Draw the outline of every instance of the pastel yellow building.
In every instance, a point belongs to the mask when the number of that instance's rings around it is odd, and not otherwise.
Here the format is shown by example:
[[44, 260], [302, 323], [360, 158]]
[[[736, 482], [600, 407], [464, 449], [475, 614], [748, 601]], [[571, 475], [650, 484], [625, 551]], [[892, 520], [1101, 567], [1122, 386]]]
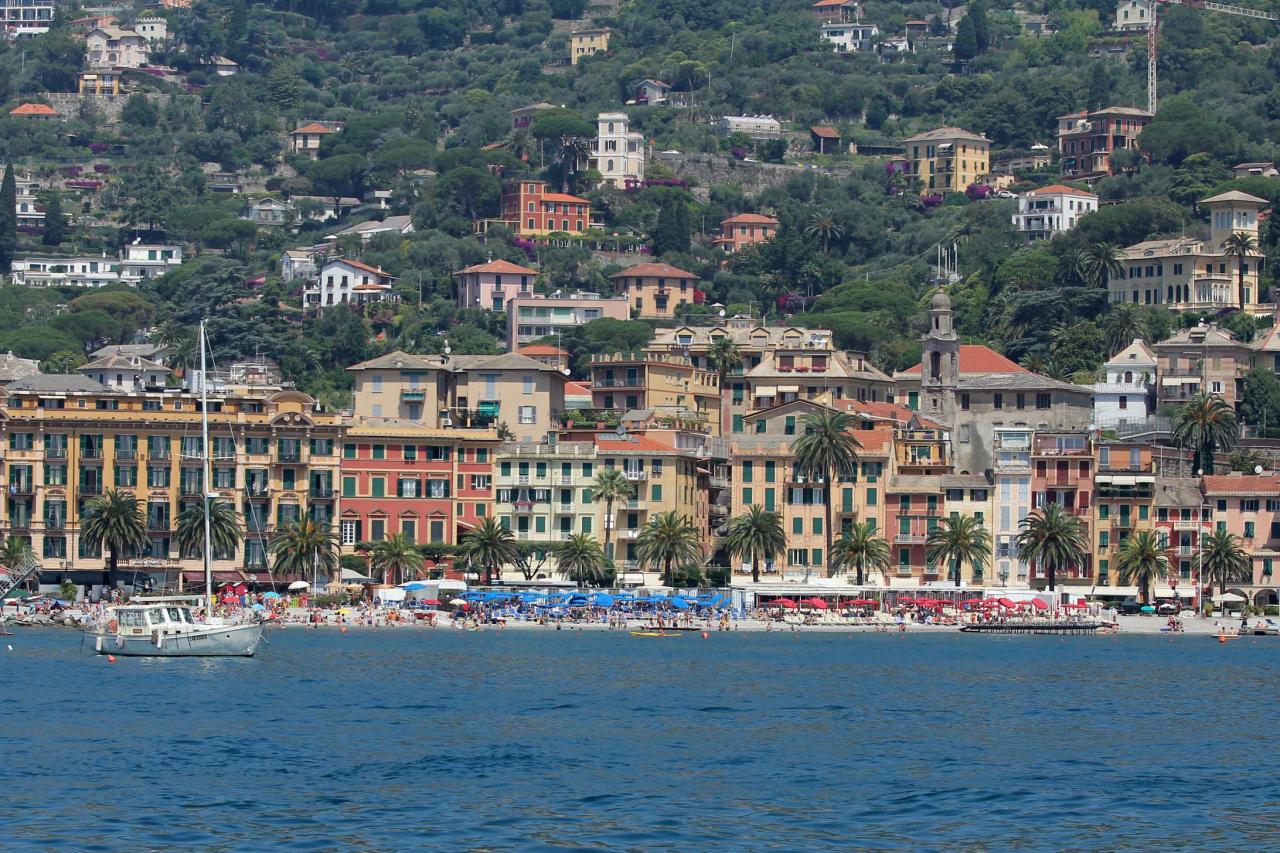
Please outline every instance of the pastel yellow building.
[[923, 190], [939, 192], [961, 192], [990, 172], [990, 140], [983, 136], [957, 127], [944, 127], [906, 138], [904, 144], [908, 167], [908, 176], [920, 180]]
[[[38, 374], [8, 385], [0, 394], [0, 423], [5, 500], [0, 521], [5, 535], [28, 539], [44, 570], [45, 579], [67, 577], [84, 584], [140, 584], [148, 577], [157, 586], [183, 581], [204, 585], [200, 553], [180, 552], [176, 538], [177, 519], [186, 508], [200, 505], [202, 493], [214, 493], [241, 514], [242, 542], [233, 550], [213, 553], [216, 579], [238, 581], [267, 569], [266, 543], [273, 532], [304, 517], [328, 524], [334, 519], [341, 422], [304, 393], [289, 390], [262, 397], [225, 397], [209, 401], [211, 483], [205, 484], [199, 398], [179, 393], [117, 393], [84, 376]], [[147, 546], [119, 555], [116, 577], [106, 576], [103, 553], [80, 539], [80, 519], [86, 503], [109, 489], [126, 490], [141, 500], [147, 520]]]
[[607, 51], [609, 44], [610, 30], [606, 28], [590, 28], [572, 32], [569, 39], [570, 58], [570, 65], [576, 65], [584, 57], [600, 52]]

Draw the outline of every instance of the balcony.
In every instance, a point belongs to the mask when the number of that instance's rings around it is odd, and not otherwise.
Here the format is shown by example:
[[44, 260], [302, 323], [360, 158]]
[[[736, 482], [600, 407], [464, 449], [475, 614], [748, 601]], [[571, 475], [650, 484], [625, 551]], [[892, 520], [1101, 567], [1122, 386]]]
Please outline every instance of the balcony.
[[574, 485], [574, 481], [572, 475], [565, 475], [561, 474], [554, 477], [553, 482], [558, 485], [565, 486], [570, 486]]
[[401, 402], [412, 403], [420, 403], [425, 402], [426, 394], [425, 390], [417, 389], [402, 389], [400, 395]]
[[524, 514], [533, 512], [533, 504], [529, 501], [517, 501], [513, 504], [515, 512]]
[[640, 470], [623, 470], [624, 477], [629, 481], [643, 481], [648, 479], [648, 475], [647, 472]]
[[709, 479], [709, 484], [711, 488], [718, 489], [726, 489], [730, 487], [730, 484], [728, 478], [712, 475]]
[[562, 514], [570, 514], [574, 512], [574, 505], [571, 503], [560, 503], [558, 506], [558, 512]]
[[593, 382], [593, 387], [606, 388], [640, 388], [645, 386], [644, 380], [639, 378], [604, 378]]
[[520, 475], [516, 477], [517, 484], [522, 485], [529, 485], [531, 481], [530, 475]]
[[300, 449], [295, 451], [281, 451], [278, 455], [277, 464], [290, 464], [292, 465], [301, 464], [302, 460], [302, 454]]
[[27, 530], [31, 528], [31, 516], [26, 516], [18, 515], [10, 518], [10, 528], [17, 530]]
[[80, 496], [97, 496], [101, 495], [103, 491], [103, 487], [101, 482], [89, 482], [80, 484], [77, 490]]
[[1210, 522], [1193, 520], [1175, 520], [1173, 523], [1173, 529], [1176, 531], [1195, 531], [1203, 527], [1207, 526]]
[[1193, 546], [1185, 545], [1177, 547], [1177, 552], [1179, 556], [1192, 556], [1196, 554], [1196, 550]]
[[518, 541], [528, 541], [531, 535], [529, 531], [516, 531], [516, 537]]
[[65, 527], [65, 518], [57, 516], [45, 517], [44, 526], [46, 530], [63, 530]]
[[312, 485], [308, 493], [312, 499], [332, 499], [335, 495], [334, 490], [332, 486], [320, 486]]
[[633, 540], [637, 539], [640, 533], [640, 529], [636, 528], [627, 528], [616, 531], [618, 539]]
[[559, 533], [559, 537], [560, 541], [569, 541], [572, 537], [574, 535], [572, 531], [561, 530]]
[[[51, 445], [46, 447], [45, 456], [46, 460], [65, 460], [67, 457], [67, 449], [65, 445]], [[118, 452], [116, 457], [120, 458]]]
[[1133, 529], [1135, 526], [1135, 518], [1131, 516], [1116, 516], [1111, 519], [1113, 529], [1114, 528], [1121, 529]]
[[927, 534], [923, 533], [896, 533], [894, 539], [895, 543], [900, 544], [924, 544], [927, 540]]
[[117, 461], [124, 460], [135, 460], [137, 457], [137, 452], [136, 448], [117, 448], [115, 451], [115, 458]]
[[32, 483], [27, 481], [20, 481], [15, 483], [11, 483], [8, 488], [8, 495], [15, 497], [29, 497], [34, 495], [34, 487]]

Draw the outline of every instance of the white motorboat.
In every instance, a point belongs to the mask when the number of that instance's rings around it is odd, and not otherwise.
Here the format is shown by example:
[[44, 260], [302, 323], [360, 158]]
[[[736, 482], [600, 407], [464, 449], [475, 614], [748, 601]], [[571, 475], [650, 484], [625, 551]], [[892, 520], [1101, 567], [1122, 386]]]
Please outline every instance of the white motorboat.
[[136, 600], [129, 604], [108, 608], [105, 621], [84, 633], [93, 641], [94, 651], [99, 654], [129, 656], [253, 656], [262, 640], [263, 624], [256, 620], [240, 622], [196, 618], [190, 607], [173, 600]]

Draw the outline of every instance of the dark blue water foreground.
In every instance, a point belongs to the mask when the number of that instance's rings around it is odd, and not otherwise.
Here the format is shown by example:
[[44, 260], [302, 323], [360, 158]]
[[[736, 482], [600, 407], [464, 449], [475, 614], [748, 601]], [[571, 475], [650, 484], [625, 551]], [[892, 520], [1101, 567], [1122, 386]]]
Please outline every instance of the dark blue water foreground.
[[901, 849], [906, 850], [1273, 850], [1280, 811], [1277, 638], [1246, 639], [1223, 646], [1206, 637], [1022, 638], [945, 635], [719, 635], [645, 640], [616, 634], [276, 631], [263, 655], [251, 660], [104, 659], [77, 653], [77, 633], [28, 630], [0, 640], [3, 795], [0, 799], [0, 847], [6, 850], [693, 850]]

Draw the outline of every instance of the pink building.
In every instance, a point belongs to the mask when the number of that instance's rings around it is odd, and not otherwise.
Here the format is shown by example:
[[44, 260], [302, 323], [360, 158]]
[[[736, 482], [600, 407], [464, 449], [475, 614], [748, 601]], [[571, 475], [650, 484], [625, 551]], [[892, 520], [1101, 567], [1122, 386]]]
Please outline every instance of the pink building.
[[721, 235], [713, 242], [726, 252], [731, 254], [749, 246], [770, 239], [778, 233], [779, 221], [772, 217], [756, 214], [739, 214], [721, 221]]
[[505, 311], [507, 301], [515, 296], [531, 296], [539, 272], [504, 260], [499, 260], [472, 266], [455, 273], [454, 277], [457, 281], [457, 300], [460, 308], [479, 308], [496, 312]]
[[1280, 559], [1280, 475], [1271, 474], [1259, 475], [1230, 474], [1203, 477], [1203, 493], [1215, 528], [1224, 528], [1240, 538], [1242, 545], [1251, 558], [1253, 573], [1250, 583], [1227, 585], [1249, 599], [1249, 605], [1277, 604], [1277, 592], [1280, 588], [1275, 572]]

